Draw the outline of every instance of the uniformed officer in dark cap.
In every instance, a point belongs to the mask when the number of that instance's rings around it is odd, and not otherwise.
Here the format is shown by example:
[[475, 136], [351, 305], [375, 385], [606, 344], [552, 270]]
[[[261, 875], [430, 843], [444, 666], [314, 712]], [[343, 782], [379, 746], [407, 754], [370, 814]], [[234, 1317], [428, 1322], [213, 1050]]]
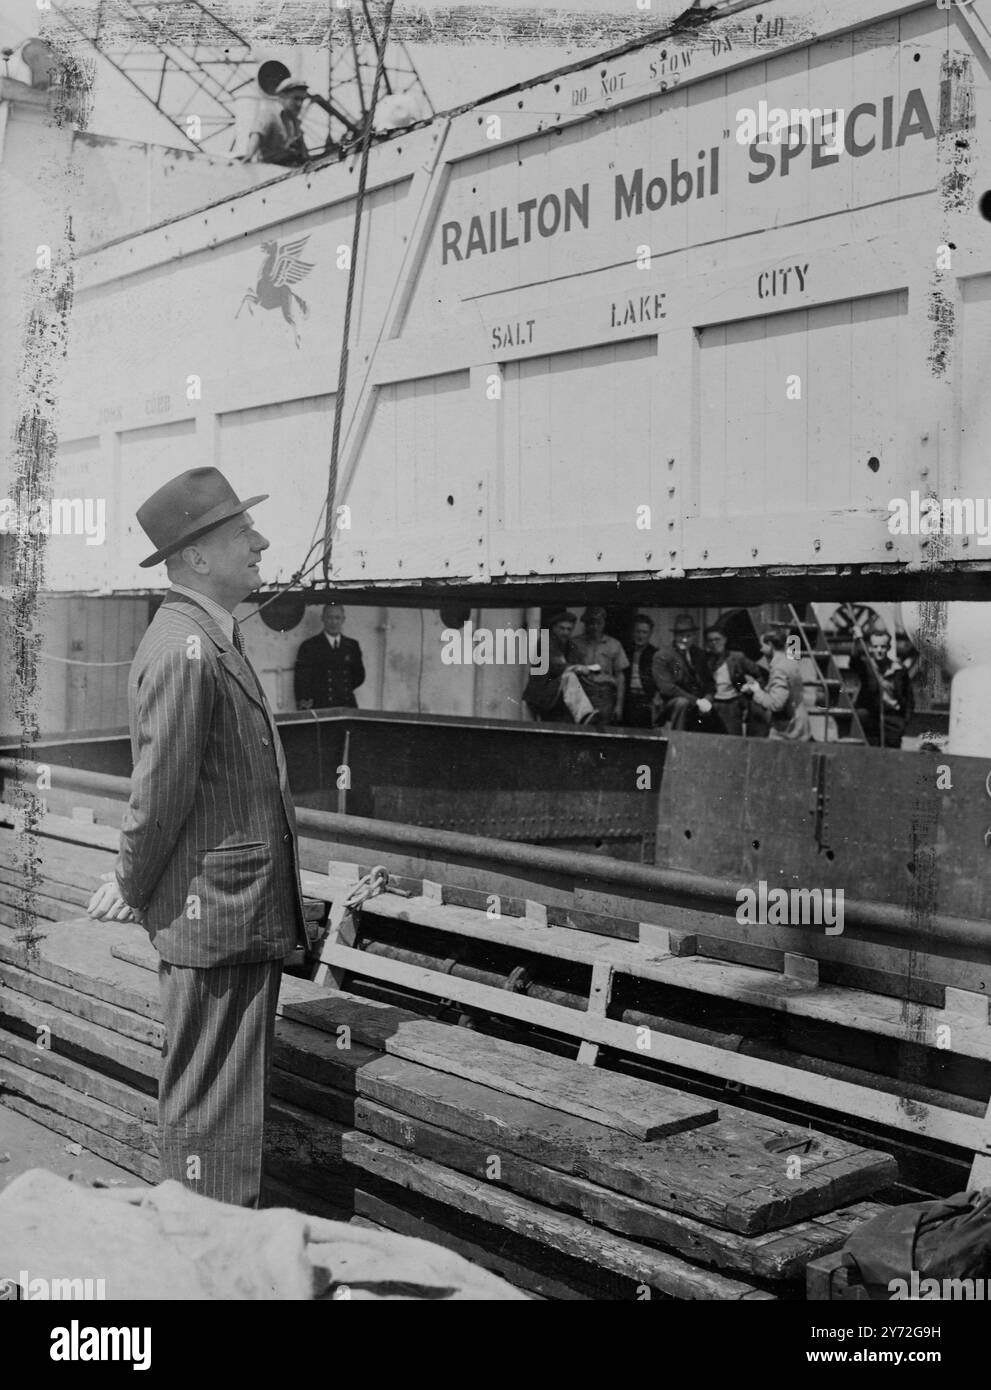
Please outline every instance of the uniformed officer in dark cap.
[[365, 673], [360, 645], [356, 640], [343, 635], [342, 631], [346, 616], [344, 608], [339, 603], [328, 603], [322, 610], [322, 632], [306, 640], [300, 645], [295, 666], [295, 695], [298, 709], [343, 707], [356, 708], [357, 702], [354, 693], [365, 681]]

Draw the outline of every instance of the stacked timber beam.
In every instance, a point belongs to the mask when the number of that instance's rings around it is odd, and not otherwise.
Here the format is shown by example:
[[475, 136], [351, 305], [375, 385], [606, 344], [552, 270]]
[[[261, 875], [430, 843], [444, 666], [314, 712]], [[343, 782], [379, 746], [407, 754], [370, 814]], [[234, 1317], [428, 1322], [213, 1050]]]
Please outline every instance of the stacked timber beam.
[[[366, 903], [359, 921], [346, 920], [333, 930], [324, 957], [327, 979], [361, 993], [436, 1013], [441, 1002], [518, 1032], [565, 1040], [582, 1061], [642, 1072], [652, 1057], [669, 1075], [747, 1090], [762, 1105], [793, 1119], [809, 1118], [861, 1143], [892, 1145], [906, 1181], [930, 1192], [991, 1181], [991, 953], [981, 921], [938, 915], [919, 920], [892, 904], [847, 900], [843, 933], [832, 935], [820, 927], [739, 922], [734, 884], [704, 875], [324, 812], [298, 811], [306, 891], [335, 905], [359, 873], [380, 862], [389, 870], [389, 892]], [[55, 767], [48, 803], [63, 811], [83, 797], [106, 824], [93, 832], [111, 838], [129, 789], [127, 779]], [[670, 748], [669, 758], [695, 758], [705, 739]], [[0, 761], [0, 775], [33, 776], [34, 767]], [[645, 1028], [664, 1043], [645, 1058], [641, 1038]]]
[[[597, 1070], [578, 1061], [428, 1019], [417, 1013], [287, 975], [280, 1001], [266, 1170], [276, 1200], [322, 1215], [346, 1217], [442, 1242], [539, 1297], [744, 1299], [797, 1295], [807, 1263], [835, 1251], [854, 1227], [878, 1209], [868, 1198], [893, 1183], [896, 1166], [890, 1156], [654, 1083]], [[155, 1091], [161, 1041], [154, 954], [141, 930], [124, 924], [97, 924], [80, 917], [80, 904], [113, 861], [114, 832], [52, 816], [43, 828], [36, 857], [39, 949], [28, 953], [16, 939], [19, 868], [10, 869], [0, 920], [0, 1100], [151, 1182], [158, 1180]]]

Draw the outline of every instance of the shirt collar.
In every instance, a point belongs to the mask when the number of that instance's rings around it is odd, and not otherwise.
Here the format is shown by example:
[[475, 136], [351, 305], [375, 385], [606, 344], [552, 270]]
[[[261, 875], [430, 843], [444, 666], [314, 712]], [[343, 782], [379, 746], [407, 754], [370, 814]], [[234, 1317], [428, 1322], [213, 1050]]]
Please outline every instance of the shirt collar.
[[333, 649], [334, 648], [340, 646], [342, 638], [342, 634], [339, 634], [335, 637], [324, 631], [323, 634], [326, 639]]
[[181, 585], [173, 583], [170, 591], [185, 597], [199, 604], [215, 622], [226, 639], [233, 645], [234, 621], [234, 615], [203, 593], [193, 590]]

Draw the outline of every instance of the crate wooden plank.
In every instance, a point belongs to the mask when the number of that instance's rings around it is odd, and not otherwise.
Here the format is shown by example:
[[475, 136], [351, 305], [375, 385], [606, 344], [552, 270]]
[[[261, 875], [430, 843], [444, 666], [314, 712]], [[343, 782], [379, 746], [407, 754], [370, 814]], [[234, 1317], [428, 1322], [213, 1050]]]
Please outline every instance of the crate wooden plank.
[[367, 1135], [350, 1131], [343, 1135], [342, 1150], [347, 1161], [355, 1167], [472, 1215], [595, 1266], [607, 1269], [675, 1298], [735, 1300], [758, 1291], [750, 1284], [692, 1266], [675, 1257], [590, 1226], [578, 1218], [550, 1210], [528, 1200], [399, 1149]]
[[16, 1063], [41, 1075], [46, 1076], [117, 1109], [153, 1124], [157, 1121], [157, 1099], [80, 1062], [6, 1031], [0, 1031], [0, 1058]]

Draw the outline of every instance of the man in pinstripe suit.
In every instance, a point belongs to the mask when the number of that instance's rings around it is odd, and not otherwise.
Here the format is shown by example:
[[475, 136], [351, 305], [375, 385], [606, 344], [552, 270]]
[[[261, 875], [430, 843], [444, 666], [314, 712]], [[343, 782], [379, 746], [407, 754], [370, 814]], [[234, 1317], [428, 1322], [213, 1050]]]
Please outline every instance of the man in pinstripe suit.
[[268, 1089], [276, 1009], [283, 959], [305, 936], [294, 813], [281, 743], [270, 709], [245, 652], [233, 610], [260, 585], [259, 562], [269, 543], [255, 528], [247, 509], [265, 497], [240, 501], [219, 470], [201, 467], [174, 478], [145, 503], [136, 515], [157, 550], [142, 565], [165, 563], [172, 585], [135, 654], [128, 689], [134, 767], [129, 804], [123, 819], [116, 879], [97, 891], [88, 911], [100, 919], [142, 919], [160, 956], [159, 981], [167, 1036], [159, 1090], [162, 1173], [205, 1195], [247, 1206], [257, 1205], [261, 1189], [263, 1121]]

